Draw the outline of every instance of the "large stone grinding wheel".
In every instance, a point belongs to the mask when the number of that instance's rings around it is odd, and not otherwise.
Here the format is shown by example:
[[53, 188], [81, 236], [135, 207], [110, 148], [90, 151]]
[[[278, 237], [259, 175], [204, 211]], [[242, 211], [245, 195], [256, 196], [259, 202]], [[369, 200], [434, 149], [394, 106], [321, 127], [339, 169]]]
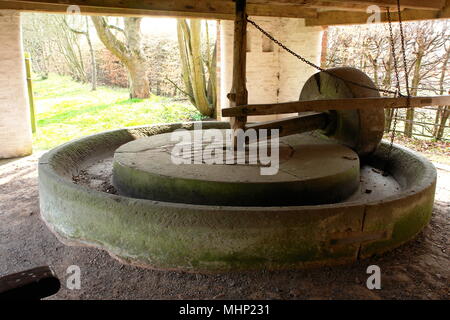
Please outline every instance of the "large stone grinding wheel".
[[[280, 138], [276, 170], [266, 176], [261, 170], [263, 166], [260, 162], [241, 164], [235, 163], [235, 155], [233, 151], [231, 156], [220, 155], [222, 162], [219, 164], [205, 163], [215, 157], [205, 152], [209, 146], [210, 141], [204, 136], [197, 140], [197, 145], [191, 144], [195, 136], [202, 133], [206, 135], [209, 130], [183, 132], [190, 142], [185, 144], [189, 151], [179, 155], [174, 155], [173, 150], [177, 142], [173, 142], [171, 133], [161, 134], [135, 140], [123, 145], [115, 151], [114, 160], [113, 179], [115, 188], [122, 194], [137, 198], [169, 202], [212, 205], [263, 206], [311, 205], [340, 202], [354, 194], [360, 183], [360, 165], [358, 156], [353, 150], [341, 144], [308, 135], [292, 135]], [[192, 160], [198, 157], [204, 158], [197, 163], [179, 164], [174, 162], [173, 158]], [[215, 144], [221, 149], [226, 150], [222, 141]], [[258, 156], [247, 151], [246, 156], [250, 158]], [[231, 160], [231, 164], [225, 164], [225, 160]], [[221, 135], [225, 136], [224, 131], [218, 131]]]
[[[326, 135], [353, 149], [361, 156], [365, 156], [373, 152], [377, 147], [381, 141], [384, 129], [384, 113], [383, 109], [372, 107], [368, 105], [364, 108], [352, 110], [332, 110], [333, 105], [330, 105], [330, 112], [331, 120], [330, 124], [325, 131]], [[319, 72], [308, 79], [303, 88], [300, 95], [300, 100], [311, 100], [353, 98], [380, 97], [380, 92], [349, 83], [330, 75], [329, 72], [341, 78], [366, 86], [375, 87], [373, 81], [364, 73], [358, 69], [346, 67], [328, 69], [327, 72]]]

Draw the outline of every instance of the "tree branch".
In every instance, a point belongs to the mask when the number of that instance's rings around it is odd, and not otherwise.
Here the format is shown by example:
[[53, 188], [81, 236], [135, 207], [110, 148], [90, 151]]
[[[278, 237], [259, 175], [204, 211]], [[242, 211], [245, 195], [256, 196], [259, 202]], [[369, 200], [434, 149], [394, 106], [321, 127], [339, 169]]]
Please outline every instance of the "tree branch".
[[122, 34], [126, 34], [125, 33], [124, 29], [121, 28], [117, 26], [113, 25], [109, 25], [111, 24], [107, 25], [108, 28], [116, 30], [122, 33]]
[[97, 16], [92, 16], [91, 18], [96, 29], [98, 35], [100, 39], [107, 49], [111, 51], [115, 55], [124, 63], [126, 64], [128, 60], [130, 60], [131, 56], [132, 56], [126, 45], [121, 41], [113, 34], [109, 28], [105, 18]]
[[187, 96], [192, 99], [194, 99], [193, 96], [186, 92], [180, 88], [179, 87], [179, 86], [167, 77], [164, 78], [171, 83], [175, 88]]
[[72, 32], [76, 34], [80, 34], [85, 35], [88, 33], [84, 31], [80, 31], [73, 28], [69, 25], [65, 17], [64, 17], [63, 21], [66, 27]]

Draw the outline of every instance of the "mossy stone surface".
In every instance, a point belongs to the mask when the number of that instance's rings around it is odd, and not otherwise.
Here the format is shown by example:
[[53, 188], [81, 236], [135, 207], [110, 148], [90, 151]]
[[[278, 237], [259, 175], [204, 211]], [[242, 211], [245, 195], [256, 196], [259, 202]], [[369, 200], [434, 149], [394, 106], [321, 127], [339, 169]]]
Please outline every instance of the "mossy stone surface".
[[[261, 207], [197, 205], [165, 202], [134, 198], [100, 192], [72, 182], [71, 174], [77, 172], [84, 164], [97, 158], [104, 152], [112, 153], [118, 146], [141, 137], [168, 132], [181, 127], [192, 128], [192, 123], [122, 129], [94, 135], [68, 143], [45, 154], [39, 161], [39, 185], [41, 216], [48, 226], [66, 242], [78, 245], [92, 245], [106, 250], [123, 261], [152, 268], [194, 271], [222, 271], [266, 268], [271, 269], [299, 268], [350, 262], [391, 249], [411, 239], [428, 223], [432, 208], [436, 178], [436, 171], [430, 162], [407, 149], [395, 146], [388, 167], [403, 189], [398, 193], [380, 200], [360, 202], [356, 201], [325, 205]], [[368, 160], [377, 168], [384, 163], [387, 144], [383, 144]], [[219, 122], [203, 123], [204, 128], [226, 128], [228, 124]]]

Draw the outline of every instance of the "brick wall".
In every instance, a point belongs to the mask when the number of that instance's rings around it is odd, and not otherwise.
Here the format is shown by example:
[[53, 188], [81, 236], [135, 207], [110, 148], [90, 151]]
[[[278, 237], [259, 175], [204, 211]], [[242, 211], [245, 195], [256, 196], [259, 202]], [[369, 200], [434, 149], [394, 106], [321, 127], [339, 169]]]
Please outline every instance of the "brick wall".
[[[305, 64], [266, 39], [262, 34], [251, 25], [248, 25], [247, 80], [247, 87], [249, 95], [249, 103], [273, 103], [297, 100], [303, 85], [310, 76], [316, 72], [313, 68]], [[291, 49], [315, 63], [320, 65], [322, 35], [323, 29], [319, 27], [305, 27], [304, 19], [252, 17], [253, 20]], [[220, 21], [220, 41], [221, 45], [220, 62], [221, 66], [220, 77], [220, 92], [219, 103], [222, 108], [230, 106], [226, 96], [231, 87], [233, 51], [233, 21]], [[277, 118], [272, 116], [249, 117], [249, 121], [262, 121]], [[283, 115], [278, 118], [287, 116]]]
[[11, 158], [31, 154], [32, 150], [32, 138], [30, 124], [30, 120], [25, 71], [22, 45], [20, 21], [20, 13], [12, 10], [0, 10], [0, 158]]

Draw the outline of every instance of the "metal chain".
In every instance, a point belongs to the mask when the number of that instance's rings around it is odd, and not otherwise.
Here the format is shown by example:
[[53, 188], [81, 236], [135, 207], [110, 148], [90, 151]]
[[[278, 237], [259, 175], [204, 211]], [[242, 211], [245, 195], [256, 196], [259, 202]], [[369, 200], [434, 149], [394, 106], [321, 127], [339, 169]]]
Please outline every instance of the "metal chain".
[[320, 71], [328, 74], [333, 77], [350, 84], [360, 87], [380, 92], [396, 95], [398, 93], [395, 91], [387, 90], [361, 84], [341, 77], [334, 74], [326, 69], [323, 68], [306, 59], [283, 44], [251, 19], [247, 18], [248, 23], [252, 24], [255, 28], [276, 44], [283, 49], [303, 62], [316, 69]]
[[397, 7], [399, 23], [400, 34], [401, 40], [401, 44], [403, 59], [404, 68], [405, 76], [406, 91], [407, 103], [407, 107], [409, 107], [410, 99], [409, 83], [409, 79], [407, 67], [407, 62], [405, 46], [405, 42], [401, 12], [400, 0], [397, 0]]
[[[400, 0], [397, 0], [397, 9], [399, 21], [399, 25], [401, 41], [401, 48], [403, 59], [403, 64], [405, 75], [406, 93], [407, 91], [407, 108], [411, 107], [410, 106], [410, 98], [409, 83], [407, 65], [406, 55], [404, 34], [403, 30], [403, 26], [401, 16], [401, 11]], [[391, 46], [391, 50], [394, 61], [394, 68], [396, 76], [397, 86], [397, 90], [401, 96], [400, 89], [399, 73], [398, 71], [397, 60], [395, 52], [395, 45], [393, 33], [392, 28], [392, 21], [389, 7], [387, 7], [387, 14], [390, 34]], [[398, 116], [398, 109], [394, 109], [392, 113], [393, 125], [386, 161], [385, 163], [384, 174], [387, 174], [387, 167], [390, 161], [391, 156], [396, 133], [396, 129]]]
[[[399, 74], [396, 55], [395, 50], [395, 45], [392, 27], [392, 21], [389, 7], [387, 7], [387, 13], [389, 30], [390, 34], [391, 52], [393, 58], [394, 68], [396, 78], [396, 82], [397, 92], [400, 93], [400, 87]], [[389, 147], [387, 152], [387, 156], [386, 161], [384, 165], [384, 174], [386, 175], [387, 170], [387, 166], [390, 161], [392, 151], [395, 138], [397, 122], [398, 114], [398, 109], [394, 109], [392, 113], [393, 124]]]
[[395, 45], [392, 27], [392, 21], [389, 7], [386, 7], [387, 11], [388, 23], [390, 35], [390, 40], [391, 52], [393, 59], [394, 68], [396, 80], [396, 85], [397, 91], [400, 95], [401, 92], [400, 87], [399, 73], [398, 69], [397, 60], [395, 49]]
[[[308, 65], [320, 71], [328, 74], [333, 77], [350, 84], [367, 89], [385, 93], [392, 94], [396, 97], [399, 96], [407, 98], [407, 108], [410, 108], [410, 95], [405, 45], [405, 41], [401, 16], [401, 11], [400, 0], [397, 0], [397, 7], [401, 40], [401, 45], [406, 84], [406, 96], [401, 93], [400, 86], [399, 74], [396, 55], [395, 52], [395, 46], [392, 28], [392, 21], [389, 7], [387, 7], [387, 14], [390, 34], [391, 50], [394, 61], [394, 67], [396, 79], [396, 91], [388, 90], [365, 85], [340, 77], [308, 60], [299, 54], [293, 51], [278, 40], [256, 23], [247, 17], [247, 21], [273, 42], [286, 51]], [[392, 115], [393, 121], [393, 127], [389, 147], [387, 154], [387, 159], [385, 165], [385, 169], [390, 160], [396, 132], [398, 109], [395, 108]]]

